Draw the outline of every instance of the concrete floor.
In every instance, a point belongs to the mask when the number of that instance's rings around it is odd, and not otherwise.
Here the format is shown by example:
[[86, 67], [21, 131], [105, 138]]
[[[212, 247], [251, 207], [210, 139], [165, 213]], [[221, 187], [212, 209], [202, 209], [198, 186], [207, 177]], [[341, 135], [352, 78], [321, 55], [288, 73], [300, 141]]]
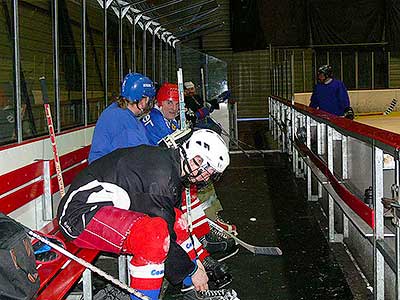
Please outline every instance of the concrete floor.
[[[251, 244], [266, 246], [279, 246], [283, 251], [283, 257], [257, 256], [242, 248], [237, 255], [226, 261], [234, 278], [229, 287], [235, 289], [242, 300], [289, 300], [310, 299], [327, 300], [368, 299], [369, 295], [356, 271], [353, 276], [346, 279], [340, 265], [350, 265], [340, 245], [336, 245], [343, 257], [337, 260], [327, 243], [316, 216], [313, 212], [316, 208], [309, 205], [305, 199], [303, 182], [294, 180], [286, 155], [279, 153], [268, 153], [263, 157], [259, 154], [252, 154], [250, 158], [242, 154], [232, 155], [232, 163], [220, 181], [215, 184], [217, 194], [224, 207], [223, 217], [238, 226], [239, 238]], [[240, 139], [256, 148], [271, 149], [266, 130], [267, 123], [262, 122], [256, 123], [240, 124]], [[164, 300], [183, 299], [177, 287], [170, 287]], [[110, 262], [103, 263], [103, 268], [110, 266]], [[109, 270], [115, 269], [115, 264]], [[359, 290], [353, 290], [356, 285]], [[255, 218], [256, 222], [249, 219]]]

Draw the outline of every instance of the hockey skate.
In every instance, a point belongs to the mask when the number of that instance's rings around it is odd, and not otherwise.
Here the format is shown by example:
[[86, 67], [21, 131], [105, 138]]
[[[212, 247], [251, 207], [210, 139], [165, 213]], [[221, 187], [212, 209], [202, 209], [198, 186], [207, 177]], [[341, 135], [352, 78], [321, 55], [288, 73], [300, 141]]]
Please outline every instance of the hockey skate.
[[209, 290], [205, 291], [197, 291], [192, 287], [191, 289], [184, 294], [183, 300], [239, 300], [241, 299], [237, 298], [237, 294], [234, 290], [230, 289]]
[[225, 286], [232, 282], [232, 276], [228, 271], [228, 266], [225, 264], [218, 261], [210, 256], [207, 256], [202, 262], [203, 266], [204, 266], [210, 281], [209, 282], [209, 286], [216, 289], [220, 289]]
[[237, 226], [228, 222], [224, 221], [220, 216], [217, 216], [216, 220], [214, 222], [224, 229], [225, 230], [230, 233], [236, 236], [238, 235], [237, 228]]
[[215, 229], [211, 227], [210, 231], [211, 232], [199, 239], [200, 241], [209, 253], [220, 262], [234, 255], [238, 252], [238, 248], [234, 239], [231, 238]]

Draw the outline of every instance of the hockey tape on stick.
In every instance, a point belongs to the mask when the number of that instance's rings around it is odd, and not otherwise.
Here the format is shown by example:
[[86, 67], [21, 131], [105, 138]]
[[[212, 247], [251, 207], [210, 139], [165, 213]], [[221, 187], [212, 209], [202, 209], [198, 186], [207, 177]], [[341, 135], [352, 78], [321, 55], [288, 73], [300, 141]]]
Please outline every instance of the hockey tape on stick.
[[38, 78], [41, 86], [42, 96], [47, 122], [50, 138], [52, 147], [55, 166], [57, 175], [57, 179], [61, 196], [62, 198], [65, 194], [65, 191], [60, 162], [58, 153], [57, 148], [55, 135], [53, 123], [51, 113], [49, 102], [47, 86], [45, 77]]

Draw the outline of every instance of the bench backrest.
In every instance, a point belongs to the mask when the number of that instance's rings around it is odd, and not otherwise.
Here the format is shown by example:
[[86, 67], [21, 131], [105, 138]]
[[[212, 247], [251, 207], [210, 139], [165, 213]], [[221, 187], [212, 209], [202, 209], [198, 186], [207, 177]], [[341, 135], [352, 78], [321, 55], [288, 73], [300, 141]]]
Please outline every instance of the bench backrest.
[[[54, 160], [39, 160], [30, 164], [2, 175], [0, 175], [0, 211], [6, 214], [8, 214], [23, 206], [33, 200], [49, 192], [51, 195], [55, 193], [59, 190], [55, 169]], [[65, 186], [69, 185], [78, 173], [88, 165], [87, 159], [90, 148], [90, 145], [60, 156], [60, 162]]]

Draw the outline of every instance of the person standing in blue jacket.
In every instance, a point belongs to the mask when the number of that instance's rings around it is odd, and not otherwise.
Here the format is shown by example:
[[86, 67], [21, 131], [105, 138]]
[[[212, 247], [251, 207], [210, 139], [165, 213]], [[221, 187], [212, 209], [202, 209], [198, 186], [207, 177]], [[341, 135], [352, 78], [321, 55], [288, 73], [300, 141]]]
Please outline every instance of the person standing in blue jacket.
[[110, 105], [103, 111], [98, 120], [95, 128], [88, 160], [90, 163], [117, 149], [141, 145], [152, 145], [147, 137], [145, 128], [138, 118], [149, 113], [154, 105], [155, 88], [153, 82], [147, 77], [138, 73], [130, 73], [124, 77], [122, 85], [121, 94], [118, 100]]
[[179, 128], [179, 125], [175, 118], [177, 117], [179, 110], [179, 98], [178, 85], [171, 83], [164, 83], [160, 88], [157, 93], [157, 97], [156, 98], [158, 107], [152, 109], [150, 113], [142, 118], [141, 120], [146, 130], [147, 136], [149, 140], [151, 145], [158, 145], [159, 141], [166, 136], [172, 133]]
[[352, 113], [353, 112], [350, 106], [350, 102], [348, 94], [347, 89], [343, 82], [337, 79], [333, 78], [333, 71], [332, 66], [328, 65], [324, 65], [319, 68], [317, 74], [318, 82], [314, 88], [311, 99], [310, 107], [316, 108], [338, 116], [344, 116], [349, 118], [348, 114], [350, 109]]

